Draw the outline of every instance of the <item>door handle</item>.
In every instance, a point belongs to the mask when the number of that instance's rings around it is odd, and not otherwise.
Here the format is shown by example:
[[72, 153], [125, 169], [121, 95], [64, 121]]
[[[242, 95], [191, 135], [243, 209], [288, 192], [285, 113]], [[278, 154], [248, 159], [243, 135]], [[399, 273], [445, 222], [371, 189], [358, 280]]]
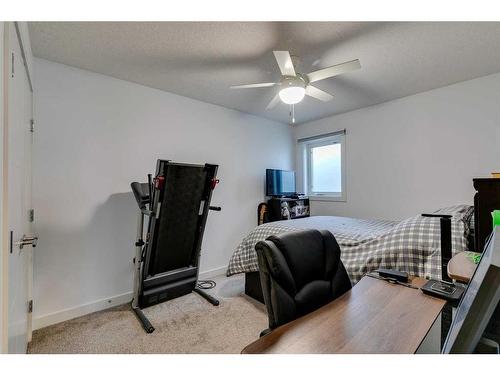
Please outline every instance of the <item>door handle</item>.
[[17, 247], [18, 245], [20, 249], [23, 249], [24, 246], [31, 245], [32, 247], [36, 247], [38, 239], [38, 236], [29, 236], [23, 235], [23, 236], [20, 241], [15, 242], [15, 244]]

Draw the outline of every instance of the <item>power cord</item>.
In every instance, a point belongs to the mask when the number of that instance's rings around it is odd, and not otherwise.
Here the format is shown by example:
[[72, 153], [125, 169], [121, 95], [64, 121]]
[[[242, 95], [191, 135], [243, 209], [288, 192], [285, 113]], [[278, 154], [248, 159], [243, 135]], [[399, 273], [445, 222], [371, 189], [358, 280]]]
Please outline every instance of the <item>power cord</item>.
[[197, 285], [198, 288], [201, 289], [212, 289], [216, 286], [216, 282], [212, 280], [198, 280]]

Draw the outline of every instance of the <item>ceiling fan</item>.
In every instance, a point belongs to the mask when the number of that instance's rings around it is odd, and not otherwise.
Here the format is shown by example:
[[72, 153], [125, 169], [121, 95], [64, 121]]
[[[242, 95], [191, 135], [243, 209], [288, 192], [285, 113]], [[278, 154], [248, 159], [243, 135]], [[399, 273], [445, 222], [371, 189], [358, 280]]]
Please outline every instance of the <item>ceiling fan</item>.
[[231, 86], [232, 89], [253, 88], [280, 86], [280, 90], [265, 109], [270, 109], [276, 106], [280, 99], [284, 103], [292, 106], [302, 101], [305, 95], [315, 98], [321, 101], [326, 102], [332, 99], [332, 95], [311, 85], [311, 83], [329, 78], [354, 70], [360, 69], [361, 65], [358, 59], [325, 68], [305, 74], [296, 72], [292, 60], [290, 53], [287, 51], [273, 51], [276, 60], [282, 75], [280, 82], [273, 82], [250, 84]]

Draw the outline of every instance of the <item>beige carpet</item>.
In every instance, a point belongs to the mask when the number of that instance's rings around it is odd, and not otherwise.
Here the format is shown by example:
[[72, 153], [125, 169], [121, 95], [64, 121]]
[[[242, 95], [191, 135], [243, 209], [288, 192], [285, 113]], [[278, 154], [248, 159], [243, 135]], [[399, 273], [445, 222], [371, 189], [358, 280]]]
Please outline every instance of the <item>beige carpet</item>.
[[244, 295], [244, 276], [234, 276], [230, 278], [216, 277], [217, 287], [209, 292], [217, 296], [221, 304], [216, 308], [194, 293], [145, 309], [145, 313], [155, 327], [153, 334], [146, 334], [128, 304], [91, 314], [35, 331], [32, 342], [29, 346], [29, 353], [239, 353], [245, 346], [259, 337], [259, 333], [267, 327], [267, 316], [263, 305]]

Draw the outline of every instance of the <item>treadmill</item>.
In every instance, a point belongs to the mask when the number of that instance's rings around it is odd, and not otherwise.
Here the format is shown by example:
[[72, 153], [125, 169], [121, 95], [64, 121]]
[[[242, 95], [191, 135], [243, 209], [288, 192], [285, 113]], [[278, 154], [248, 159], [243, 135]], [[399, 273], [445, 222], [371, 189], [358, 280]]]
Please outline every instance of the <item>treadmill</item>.
[[[157, 161], [155, 177], [148, 175], [148, 183], [132, 182], [131, 187], [139, 207], [137, 225], [136, 251], [134, 261], [134, 294], [132, 302], [132, 308], [147, 333], [152, 333], [154, 328], [141, 309], [194, 292], [198, 294], [215, 306], [220, 305], [218, 300], [198, 287], [199, 263], [202, 241], [209, 210], [221, 211], [220, 207], [210, 206], [212, 193], [219, 181], [216, 177], [218, 166], [213, 164], [200, 165], [177, 163], [161, 159]], [[144, 237], [144, 216], [149, 218], [146, 233]]]

